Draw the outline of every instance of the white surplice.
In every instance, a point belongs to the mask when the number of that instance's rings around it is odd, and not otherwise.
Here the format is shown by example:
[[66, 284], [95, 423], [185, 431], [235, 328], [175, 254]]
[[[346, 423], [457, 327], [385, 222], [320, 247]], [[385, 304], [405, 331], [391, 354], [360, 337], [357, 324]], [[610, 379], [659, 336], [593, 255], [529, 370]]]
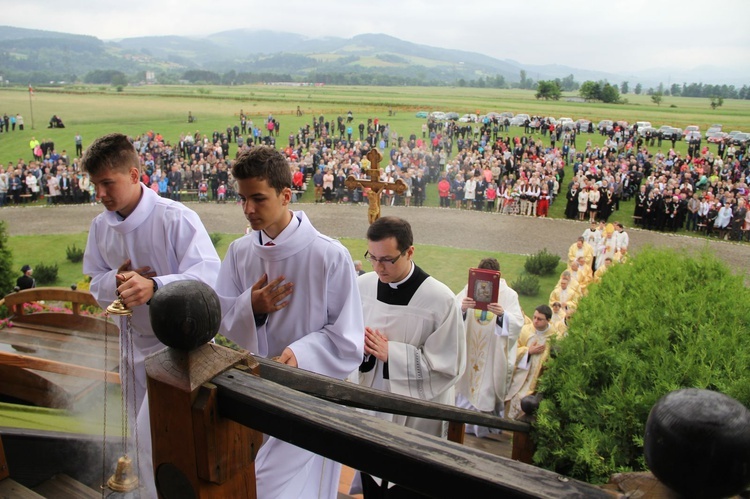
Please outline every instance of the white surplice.
[[[359, 373], [358, 380], [361, 385], [384, 390], [396, 394], [454, 406], [454, 386], [463, 372], [466, 364], [465, 350], [466, 344], [463, 322], [460, 307], [456, 305], [455, 297], [446, 285], [429, 276], [421, 282], [405, 304], [391, 304], [378, 300], [378, 287], [384, 287], [386, 293], [400, 294], [403, 286], [409, 287], [412, 280], [427, 275], [416, 266], [413, 275], [396, 290], [391, 291], [389, 285], [380, 282], [377, 273], [369, 272], [359, 277], [358, 281], [365, 317], [365, 326], [378, 330], [388, 338], [387, 378], [384, 377], [384, 363], [374, 358], [368, 360], [373, 362], [368, 371]], [[445, 437], [447, 433], [447, 424], [443, 422], [383, 413], [376, 413], [380, 418], [435, 435]]]
[[[116, 270], [129, 258], [133, 269], [149, 266], [156, 275], [154, 279], [160, 287], [178, 280], [199, 280], [213, 287], [219, 270], [220, 260], [207, 232], [197, 214], [179, 203], [161, 197], [141, 183], [142, 196], [134, 211], [125, 220], [114, 212], [104, 211], [91, 222], [83, 263], [83, 273], [91, 276], [90, 291], [104, 309], [116, 300]], [[137, 413], [140, 476], [142, 485], [155, 494], [152, 466], [151, 445], [144, 361], [147, 356], [165, 347], [154, 334], [150, 324], [148, 304], [134, 307], [130, 325], [133, 348], [133, 364], [127, 358], [126, 339], [124, 334], [120, 334], [121, 378], [126, 392], [127, 380], [134, 375], [136, 407], [129, 407], [129, 420], [132, 436]], [[133, 397], [126, 394], [128, 401]]]
[[[500, 279], [498, 286], [498, 302], [504, 309], [501, 325], [497, 324], [497, 317], [488, 311], [483, 314], [480, 310], [468, 309], [464, 321], [466, 329], [467, 351], [467, 368], [456, 386], [457, 393], [467, 400], [474, 410], [501, 415], [505, 399], [512, 375], [516, 356], [516, 343], [524, 323], [524, 316], [520, 306], [517, 293], [509, 287], [504, 279]], [[457, 296], [458, 306], [467, 295], [467, 286]], [[472, 433], [486, 433], [477, 428]]]
[[[302, 211], [294, 212], [291, 222], [274, 241], [274, 246], [263, 246], [261, 232], [254, 231], [231, 243], [222, 265], [216, 287], [221, 301], [223, 314], [221, 332], [241, 347], [263, 357], [278, 357], [287, 346], [293, 351], [300, 368], [344, 380], [362, 362], [364, 345], [364, 327], [355, 270], [349, 253], [339, 242], [319, 233]], [[336, 497], [341, 465], [270, 436], [257, 453], [256, 466], [258, 498], [299, 498]], [[270, 282], [283, 274], [286, 282], [295, 283], [288, 306], [261, 319], [258, 326], [252, 309], [251, 288], [265, 272]]]

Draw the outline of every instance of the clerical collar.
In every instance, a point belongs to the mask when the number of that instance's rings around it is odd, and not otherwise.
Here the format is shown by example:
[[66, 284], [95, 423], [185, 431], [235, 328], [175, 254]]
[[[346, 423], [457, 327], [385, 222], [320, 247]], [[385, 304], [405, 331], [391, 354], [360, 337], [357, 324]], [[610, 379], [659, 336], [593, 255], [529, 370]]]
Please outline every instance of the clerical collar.
[[406, 282], [412, 275], [414, 273], [415, 265], [413, 261], [411, 261], [411, 267], [409, 272], [406, 277], [402, 280], [396, 283], [388, 283], [388, 284], [391, 288], [396, 289], [402, 284]]
[[[265, 245], [270, 242], [274, 245], [277, 245], [282, 243], [286, 240], [292, 237], [292, 236], [301, 223], [301, 219], [295, 216], [293, 212], [290, 211], [293, 215], [290, 220], [286, 227], [278, 234], [276, 238], [270, 238], [263, 230], [259, 231], [260, 243], [261, 245]], [[291, 223], [294, 219], [298, 223]]]
[[408, 306], [411, 300], [425, 280], [430, 276], [412, 262], [412, 270], [406, 279], [393, 285], [377, 280], [377, 301], [391, 305], [404, 306]]

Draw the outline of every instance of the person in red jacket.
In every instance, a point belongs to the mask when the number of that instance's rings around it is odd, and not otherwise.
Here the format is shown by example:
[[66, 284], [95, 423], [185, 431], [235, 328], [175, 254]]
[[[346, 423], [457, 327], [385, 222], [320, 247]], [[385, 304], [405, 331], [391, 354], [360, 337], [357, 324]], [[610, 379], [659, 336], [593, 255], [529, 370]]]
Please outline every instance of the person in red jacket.
[[450, 208], [450, 194], [451, 186], [449, 181], [447, 180], [445, 172], [443, 172], [441, 179], [438, 183], [438, 190], [440, 201], [440, 207]]

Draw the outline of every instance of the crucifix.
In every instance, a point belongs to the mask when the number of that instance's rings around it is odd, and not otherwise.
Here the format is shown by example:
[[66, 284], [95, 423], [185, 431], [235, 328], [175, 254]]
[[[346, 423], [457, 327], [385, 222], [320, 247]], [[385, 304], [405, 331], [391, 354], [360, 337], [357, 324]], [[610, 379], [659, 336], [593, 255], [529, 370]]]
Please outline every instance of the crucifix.
[[385, 189], [391, 190], [400, 195], [407, 190], [407, 184], [400, 178], [393, 182], [385, 182], [380, 180], [380, 172], [379, 164], [382, 159], [381, 153], [376, 149], [372, 149], [366, 156], [370, 163], [370, 168], [362, 171], [369, 176], [369, 180], [358, 179], [350, 174], [345, 183], [346, 188], [351, 190], [360, 187], [370, 189], [367, 194], [369, 202], [368, 215], [369, 224], [371, 224], [380, 217], [380, 194]]

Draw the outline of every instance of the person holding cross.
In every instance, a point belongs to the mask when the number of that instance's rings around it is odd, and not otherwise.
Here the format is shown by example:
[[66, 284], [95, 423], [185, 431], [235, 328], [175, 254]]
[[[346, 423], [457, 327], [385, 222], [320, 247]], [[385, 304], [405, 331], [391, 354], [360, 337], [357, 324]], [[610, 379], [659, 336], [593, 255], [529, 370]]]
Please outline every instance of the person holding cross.
[[353, 190], [360, 186], [365, 189], [369, 188], [366, 194], [369, 202], [368, 209], [368, 220], [371, 225], [380, 217], [380, 198], [382, 191], [386, 188], [393, 191], [397, 194], [402, 194], [406, 191], [408, 187], [404, 180], [399, 178], [394, 182], [380, 181], [380, 175], [381, 171], [379, 167], [382, 156], [377, 149], [372, 149], [366, 156], [367, 162], [363, 161], [363, 165], [368, 162], [372, 167], [364, 170], [369, 175], [370, 179], [366, 180], [358, 179], [351, 174], [345, 182], [346, 189]]

